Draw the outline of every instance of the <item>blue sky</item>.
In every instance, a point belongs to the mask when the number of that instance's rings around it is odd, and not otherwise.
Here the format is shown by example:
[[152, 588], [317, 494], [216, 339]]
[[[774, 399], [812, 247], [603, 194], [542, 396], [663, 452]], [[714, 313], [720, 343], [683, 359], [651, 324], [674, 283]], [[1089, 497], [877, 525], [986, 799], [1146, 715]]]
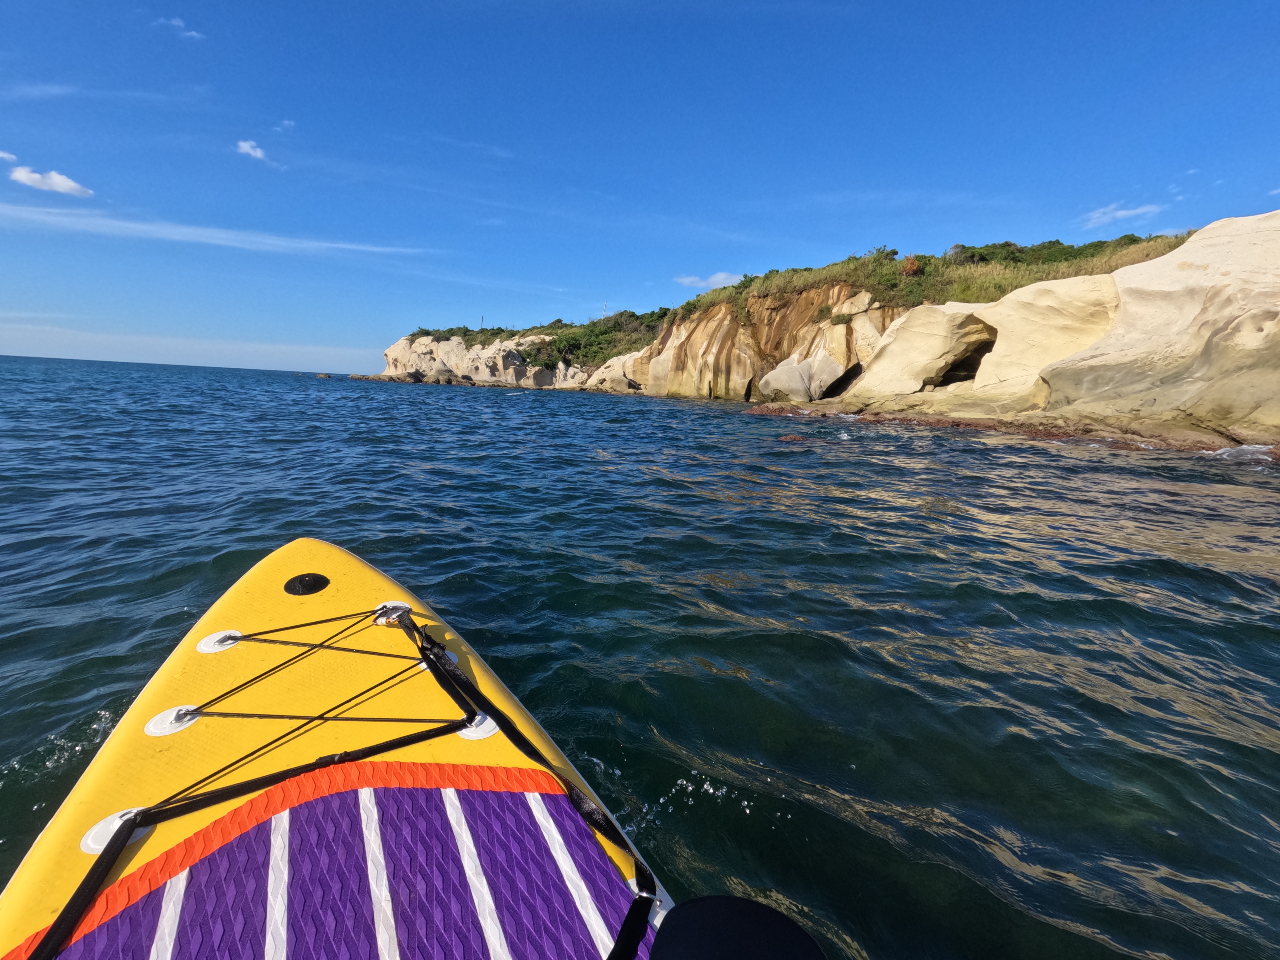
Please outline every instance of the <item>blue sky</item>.
[[1280, 207], [1280, 7], [1263, 3], [1078, 4], [573, 2], [347, 3], [9, 0], [0, 14], [0, 353], [376, 373], [384, 347], [418, 325], [523, 325], [680, 304], [711, 277], [824, 264], [878, 245], [936, 254], [954, 243], [1073, 241], [1182, 229]]

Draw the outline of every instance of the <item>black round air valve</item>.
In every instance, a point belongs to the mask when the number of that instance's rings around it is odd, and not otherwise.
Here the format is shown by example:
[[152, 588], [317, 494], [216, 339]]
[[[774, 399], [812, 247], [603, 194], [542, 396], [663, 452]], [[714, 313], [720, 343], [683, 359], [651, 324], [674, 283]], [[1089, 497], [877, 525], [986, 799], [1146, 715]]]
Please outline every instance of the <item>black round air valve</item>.
[[296, 596], [305, 596], [315, 594], [329, 586], [330, 580], [324, 575], [317, 573], [304, 573], [291, 578], [284, 585], [285, 593]]

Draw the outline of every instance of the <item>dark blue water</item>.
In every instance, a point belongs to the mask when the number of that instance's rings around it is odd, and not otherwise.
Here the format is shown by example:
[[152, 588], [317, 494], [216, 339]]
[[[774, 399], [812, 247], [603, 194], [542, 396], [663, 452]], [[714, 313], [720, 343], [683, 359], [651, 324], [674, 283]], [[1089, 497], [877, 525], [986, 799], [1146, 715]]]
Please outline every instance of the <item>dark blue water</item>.
[[676, 896], [728, 891], [765, 900], [806, 923], [833, 957], [908, 958], [1270, 957], [1280, 934], [1280, 463], [1195, 454], [1127, 453], [964, 432], [748, 417], [737, 404], [370, 383], [249, 371], [0, 358], [0, 879], [6, 878], [136, 692], [205, 607], [266, 552], [304, 534], [335, 541], [389, 572], [448, 616], [534, 712], [614, 810]]

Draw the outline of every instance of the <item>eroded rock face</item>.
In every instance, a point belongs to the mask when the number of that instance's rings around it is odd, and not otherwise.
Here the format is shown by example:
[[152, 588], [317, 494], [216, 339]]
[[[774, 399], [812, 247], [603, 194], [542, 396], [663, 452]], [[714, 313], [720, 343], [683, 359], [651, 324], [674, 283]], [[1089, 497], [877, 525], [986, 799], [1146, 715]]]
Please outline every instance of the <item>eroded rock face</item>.
[[720, 304], [685, 323], [673, 324], [651, 348], [658, 347], [649, 359], [646, 393], [660, 396], [747, 399], [763, 370], [764, 360], [751, 332], [739, 322], [730, 304]]
[[516, 385], [527, 388], [541, 389], [554, 387], [556, 377], [554, 371], [541, 366], [528, 368], [526, 375], [519, 380]]
[[553, 389], [562, 390], [581, 390], [586, 388], [587, 374], [577, 366], [568, 366], [561, 360], [554, 370]]
[[[905, 311], [885, 308], [871, 301], [870, 295], [845, 284], [831, 284], [817, 289], [782, 296], [750, 297], [741, 316], [735, 304], [722, 303], [665, 327], [650, 347], [609, 361], [591, 375], [575, 369], [557, 371], [549, 387], [623, 393], [645, 392], [652, 395], [746, 400], [762, 396], [761, 380], [786, 361], [803, 369], [804, 399], [823, 397], [869, 360], [887, 326]], [[386, 351], [386, 377], [445, 382], [452, 377], [479, 384], [503, 383], [544, 388], [545, 377], [524, 364], [521, 349], [551, 338], [541, 335], [498, 342], [483, 348], [467, 348], [460, 338], [444, 341], [403, 338]], [[799, 399], [801, 392], [789, 386], [778, 394]]]
[[999, 301], [976, 310], [974, 316], [998, 332], [994, 347], [982, 361], [973, 384], [974, 393], [987, 397], [1009, 397], [1032, 396], [1043, 368], [1088, 347], [1111, 329], [1119, 301], [1115, 282], [1111, 275], [1097, 275], [1036, 283], [1012, 292]]
[[1280, 215], [1279, 211], [1258, 216], [1220, 220], [1199, 231], [1178, 249], [1158, 259], [1117, 270], [1113, 276], [1120, 301], [1114, 323], [1104, 336], [1080, 351], [1046, 367], [1041, 375], [1048, 385], [1047, 409], [1064, 414], [1165, 419], [1184, 417], [1216, 427], [1242, 442], [1269, 443], [1280, 439]]
[[[645, 351], [639, 351], [612, 358], [584, 379], [586, 389], [600, 392], [615, 393], [637, 393], [642, 389], [641, 383], [626, 374], [628, 369], [634, 370], [636, 359]], [[645, 368], [647, 372], [647, 362]]]
[[486, 346], [467, 347], [462, 338], [456, 337], [442, 341], [430, 337], [402, 338], [383, 353], [387, 364], [382, 376], [403, 377], [422, 382], [452, 382], [458, 380], [480, 384], [502, 384], [564, 388], [578, 387], [585, 374], [576, 367], [539, 374], [525, 363], [521, 351], [553, 338], [545, 334], [497, 341]]
[[833, 284], [783, 297], [750, 297], [742, 317], [732, 303], [719, 304], [665, 328], [656, 341], [631, 362], [626, 374], [649, 394], [661, 396], [708, 397], [738, 400], [756, 399], [774, 393], [796, 399], [821, 397], [856, 365], [869, 359], [887, 325], [904, 312], [871, 303], [869, 294], [844, 284]]
[[892, 396], [917, 393], [926, 387], [938, 385], [951, 368], [981, 346], [996, 340], [996, 330], [976, 317], [974, 312], [988, 305], [951, 302], [942, 306], [928, 305], [914, 308], [895, 321], [884, 334], [875, 352], [866, 365], [862, 376], [855, 380], [845, 395], [856, 397]]
[[[1280, 444], [1280, 211], [1253, 217], [1219, 221], [1199, 231], [1181, 247], [1160, 258], [1100, 276], [1046, 282], [1016, 290], [995, 304], [957, 308], [968, 320], [921, 313], [938, 308], [917, 308], [888, 331], [864, 374], [840, 400], [846, 406], [873, 414], [990, 422], [1025, 430], [1128, 438], [1125, 442], [1149, 441], [1182, 448], [1217, 447], [1229, 444]], [[994, 344], [970, 381], [927, 387], [948, 348], [953, 355], [982, 334], [972, 320], [994, 332]], [[935, 336], [903, 342], [905, 334], [923, 325]]]
[[[766, 400], [812, 401], [831, 395], [833, 388], [860, 372], [862, 363], [869, 360], [880, 340], [881, 336], [864, 310], [846, 322], [834, 322], [843, 319], [849, 314], [833, 314], [834, 320], [825, 320], [815, 325], [793, 353], [761, 378], [759, 393]], [[864, 294], [858, 298], [864, 307], [869, 296]]]

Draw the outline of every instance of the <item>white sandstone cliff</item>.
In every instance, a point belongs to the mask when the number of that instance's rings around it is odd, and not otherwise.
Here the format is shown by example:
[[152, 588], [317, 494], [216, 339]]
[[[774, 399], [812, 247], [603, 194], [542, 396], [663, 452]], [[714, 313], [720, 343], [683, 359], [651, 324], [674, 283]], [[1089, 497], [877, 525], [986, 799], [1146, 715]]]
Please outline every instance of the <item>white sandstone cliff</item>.
[[[1271, 444], [1280, 443], [1280, 210], [1269, 214], [1217, 221], [1194, 234], [1184, 245], [1161, 257], [1104, 275], [1042, 282], [1015, 291], [993, 304], [967, 306], [970, 322], [946, 324], [930, 307], [917, 307], [894, 324], [862, 376], [853, 382], [839, 402], [853, 410], [958, 418], [1002, 418], [1031, 427], [1082, 427], [1187, 446], [1220, 442]], [[963, 358], [979, 331], [974, 322], [989, 330], [993, 344], [969, 381], [930, 391], [930, 381], [948, 356]], [[905, 330], [926, 326], [931, 336], [903, 339]]]
[[500, 383], [538, 388], [585, 389], [612, 393], [817, 403], [850, 411], [1022, 425], [1030, 431], [1053, 428], [1107, 431], [1184, 446], [1220, 442], [1280, 444], [1280, 213], [1276, 212], [1214, 222], [1166, 256], [1101, 275], [1040, 282], [1014, 291], [993, 304], [927, 304], [907, 311], [870, 302], [870, 295], [840, 282], [787, 295], [749, 297], [743, 305], [725, 301], [667, 324], [648, 348], [611, 359], [591, 374], [561, 365], [554, 371], [526, 364], [521, 351], [551, 338], [520, 337], [469, 350], [461, 340], [401, 339], [386, 352], [388, 378], [438, 382]]
[[449, 383], [470, 383], [484, 385], [506, 385], [537, 389], [580, 389], [585, 386], [586, 374], [578, 368], [559, 363], [554, 370], [526, 363], [521, 351], [553, 339], [545, 334], [497, 341], [486, 346], [467, 347], [460, 336], [442, 341], [430, 337], [402, 338], [384, 352], [386, 364], [382, 377], [420, 382]]

